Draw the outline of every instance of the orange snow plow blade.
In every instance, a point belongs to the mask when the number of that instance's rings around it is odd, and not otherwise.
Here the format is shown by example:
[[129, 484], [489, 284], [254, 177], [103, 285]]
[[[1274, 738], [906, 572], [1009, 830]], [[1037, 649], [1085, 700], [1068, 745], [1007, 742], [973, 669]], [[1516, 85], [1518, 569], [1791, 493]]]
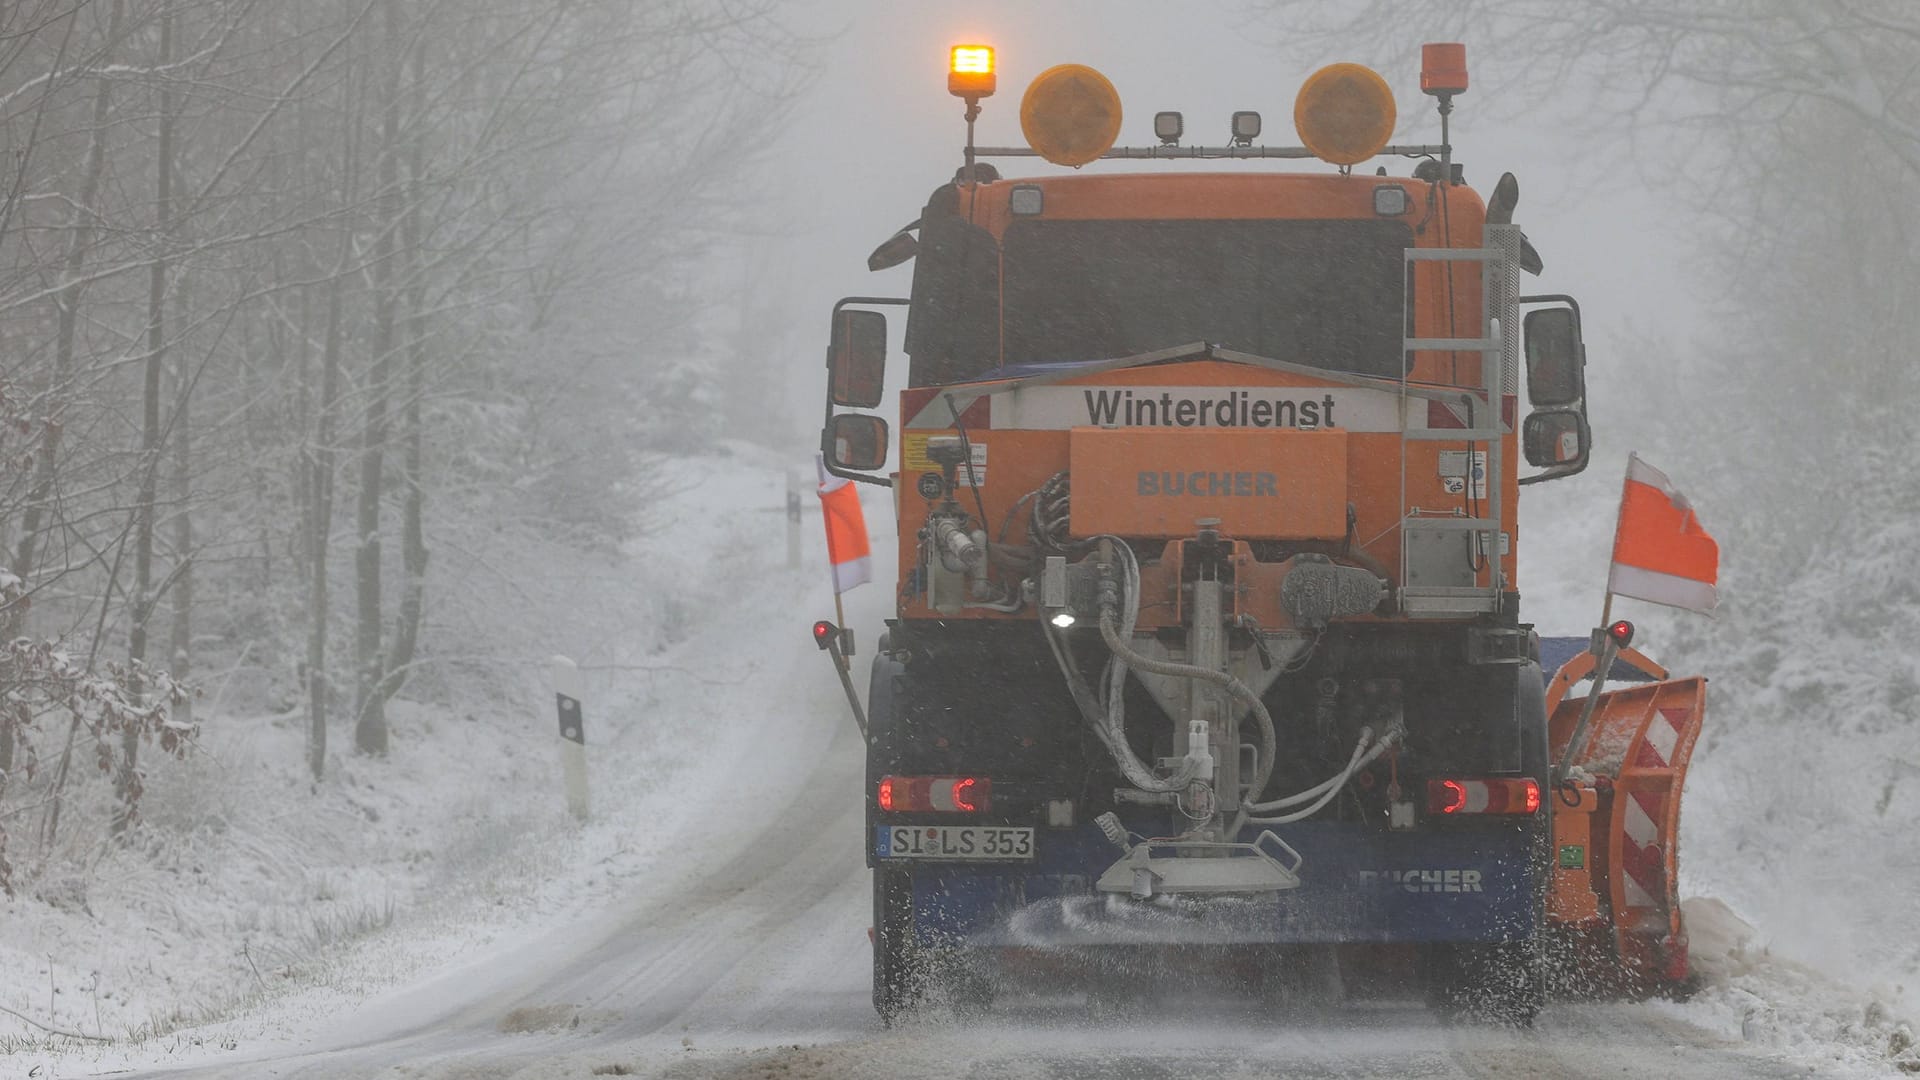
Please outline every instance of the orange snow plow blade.
[[[1577, 760], [1562, 762], [1587, 699], [1562, 697], [1554, 706], [1549, 728], [1552, 756], [1570, 776], [1556, 790], [1556, 865], [1548, 906], [1549, 923], [1571, 947], [1566, 950], [1580, 974], [1571, 981], [1591, 987], [1654, 989], [1682, 984], [1688, 976], [1687, 943], [1677, 891], [1677, 831], [1685, 775], [1704, 715], [1706, 679], [1691, 676], [1602, 693], [1596, 702], [1589, 737]], [[1591, 658], [1575, 657], [1564, 672]], [[1568, 685], [1556, 676], [1556, 690]]]

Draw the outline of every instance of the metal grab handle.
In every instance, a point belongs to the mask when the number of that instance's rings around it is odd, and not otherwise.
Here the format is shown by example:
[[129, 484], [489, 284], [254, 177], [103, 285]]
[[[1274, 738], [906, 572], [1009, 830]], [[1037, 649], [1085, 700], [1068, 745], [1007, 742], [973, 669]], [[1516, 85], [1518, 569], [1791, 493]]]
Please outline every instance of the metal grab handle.
[[[1292, 859], [1292, 864], [1284, 867], [1290, 873], [1296, 873], [1304, 862], [1304, 857], [1270, 830], [1264, 830], [1250, 846], [1258, 853], [1267, 854], [1261, 850], [1261, 845], [1268, 841], [1276, 845]], [[1276, 858], [1276, 862], [1281, 861]]]

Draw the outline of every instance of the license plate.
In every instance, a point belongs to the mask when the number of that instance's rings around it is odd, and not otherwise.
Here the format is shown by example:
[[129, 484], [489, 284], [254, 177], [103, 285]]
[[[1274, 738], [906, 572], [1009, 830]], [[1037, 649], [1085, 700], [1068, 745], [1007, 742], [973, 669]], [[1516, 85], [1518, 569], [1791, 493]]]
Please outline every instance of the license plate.
[[876, 826], [876, 856], [885, 859], [938, 859], [980, 861], [1022, 861], [1035, 859], [1034, 829], [1030, 827], [978, 826], [889, 826]]

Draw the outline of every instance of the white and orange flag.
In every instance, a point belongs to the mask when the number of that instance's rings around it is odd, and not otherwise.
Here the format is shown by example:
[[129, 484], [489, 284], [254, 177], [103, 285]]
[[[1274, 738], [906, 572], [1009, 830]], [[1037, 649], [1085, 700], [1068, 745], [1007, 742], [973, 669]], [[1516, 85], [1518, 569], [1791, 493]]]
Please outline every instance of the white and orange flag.
[[1672, 485], [1666, 476], [1630, 453], [1607, 585], [1610, 593], [1710, 614], [1717, 604], [1718, 545], [1700, 524], [1689, 502]]
[[871, 570], [869, 538], [855, 484], [846, 479], [829, 475], [822, 455], [816, 455], [819, 478], [818, 490], [825, 522], [827, 546], [836, 595], [870, 580]]

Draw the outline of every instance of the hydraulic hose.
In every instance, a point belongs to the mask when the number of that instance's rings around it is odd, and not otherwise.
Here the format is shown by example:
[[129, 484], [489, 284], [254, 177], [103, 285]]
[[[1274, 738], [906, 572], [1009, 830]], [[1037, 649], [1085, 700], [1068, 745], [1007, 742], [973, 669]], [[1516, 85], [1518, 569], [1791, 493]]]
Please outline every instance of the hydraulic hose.
[[1269, 813], [1314, 800], [1305, 810], [1273, 817], [1249, 816], [1248, 822], [1261, 825], [1287, 824], [1307, 818], [1318, 812], [1342, 790], [1358, 770], [1376, 759], [1398, 739], [1398, 733], [1391, 733], [1369, 746], [1371, 730], [1364, 728], [1347, 765], [1338, 773], [1323, 782], [1296, 794], [1261, 804], [1250, 804], [1245, 808], [1252, 814]]
[[1186, 761], [1174, 775], [1163, 779], [1154, 775], [1125, 742], [1123, 733], [1117, 744], [1109, 730], [1110, 711], [1103, 708], [1058, 637], [1059, 632], [1042, 620], [1043, 633], [1068, 683], [1069, 692], [1090, 728], [1121, 769], [1127, 781], [1140, 790], [1163, 793], [1184, 791], [1194, 780], [1192, 765]]
[[[1137, 789], [1154, 793], [1175, 793], [1183, 791], [1196, 779], [1193, 762], [1185, 760], [1173, 775], [1165, 778], [1158, 777], [1135, 755], [1127, 741], [1124, 728], [1124, 703], [1121, 691], [1126, 670], [1120, 663], [1109, 664], [1108, 692], [1102, 701], [1078, 669], [1055, 628], [1043, 618], [1042, 631], [1066, 680], [1070, 693], [1083, 717], [1120, 769], [1125, 779]], [[1130, 575], [1129, 600], [1137, 606], [1137, 576]], [[1130, 562], [1132, 553], [1119, 539], [1109, 537], [1124, 553]], [[1129, 632], [1137, 607], [1130, 607], [1128, 618]]]
[[1329, 790], [1337, 790], [1356, 773], [1384, 753], [1399, 737], [1397, 733], [1391, 733], [1372, 743], [1370, 729], [1363, 729], [1349, 763], [1335, 775], [1302, 791], [1280, 798], [1261, 803], [1248, 804], [1248, 810], [1257, 813], [1268, 813], [1286, 809], [1309, 801]]
[[1137, 618], [1141, 587], [1137, 558], [1122, 538], [1111, 536], [1095, 538], [1109, 540], [1125, 571], [1125, 613], [1122, 625], [1116, 630], [1110, 611], [1103, 610], [1100, 621], [1102, 636], [1114, 658], [1109, 670], [1107, 722], [1124, 744], [1123, 688], [1126, 673], [1129, 667], [1170, 677], [1198, 679], [1221, 687], [1248, 704], [1261, 732], [1252, 792], [1263, 790], [1273, 770], [1277, 751], [1277, 738], [1271, 715], [1250, 688], [1228, 672], [1149, 658], [1129, 645]]
[[1159, 778], [1135, 755], [1125, 736], [1124, 687], [1127, 670], [1134, 669], [1169, 677], [1195, 679], [1218, 686], [1247, 705], [1259, 728], [1260, 742], [1252, 791], [1263, 790], [1274, 768], [1278, 740], [1271, 715], [1252, 689], [1229, 672], [1156, 659], [1135, 651], [1128, 642], [1137, 619], [1140, 585], [1137, 559], [1122, 538], [1105, 536], [1097, 538], [1110, 541], [1124, 570], [1123, 600], [1124, 616], [1116, 628], [1112, 609], [1102, 611], [1098, 625], [1113, 658], [1105, 671], [1105, 700], [1098, 699], [1073, 661], [1057, 631], [1043, 620], [1043, 632], [1077, 707], [1120, 768], [1127, 781], [1140, 790], [1157, 793], [1182, 792], [1196, 779], [1192, 762], [1186, 760], [1172, 776]]
[[1157, 660], [1135, 651], [1120, 637], [1109, 616], [1103, 615], [1099, 621], [1103, 639], [1119, 661], [1115, 666], [1116, 678], [1123, 678], [1126, 669], [1135, 669], [1164, 676], [1194, 679], [1218, 686], [1247, 704], [1260, 729], [1261, 746], [1252, 790], [1258, 791], [1264, 788], [1273, 768], [1277, 737], [1271, 716], [1257, 695], [1239, 679], [1228, 672], [1168, 661]]
[[1338, 787], [1343, 780], [1347, 779], [1359, 768], [1362, 756], [1368, 751], [1371, 740], [1371, 729], [1363, 729], [1347, 763], [1333, 776], [1297, 793], [1265, 802], [1249, 802], [1245, 808], [1254, 813], [1274, 813], [1319, 797], [1329, 789]]

